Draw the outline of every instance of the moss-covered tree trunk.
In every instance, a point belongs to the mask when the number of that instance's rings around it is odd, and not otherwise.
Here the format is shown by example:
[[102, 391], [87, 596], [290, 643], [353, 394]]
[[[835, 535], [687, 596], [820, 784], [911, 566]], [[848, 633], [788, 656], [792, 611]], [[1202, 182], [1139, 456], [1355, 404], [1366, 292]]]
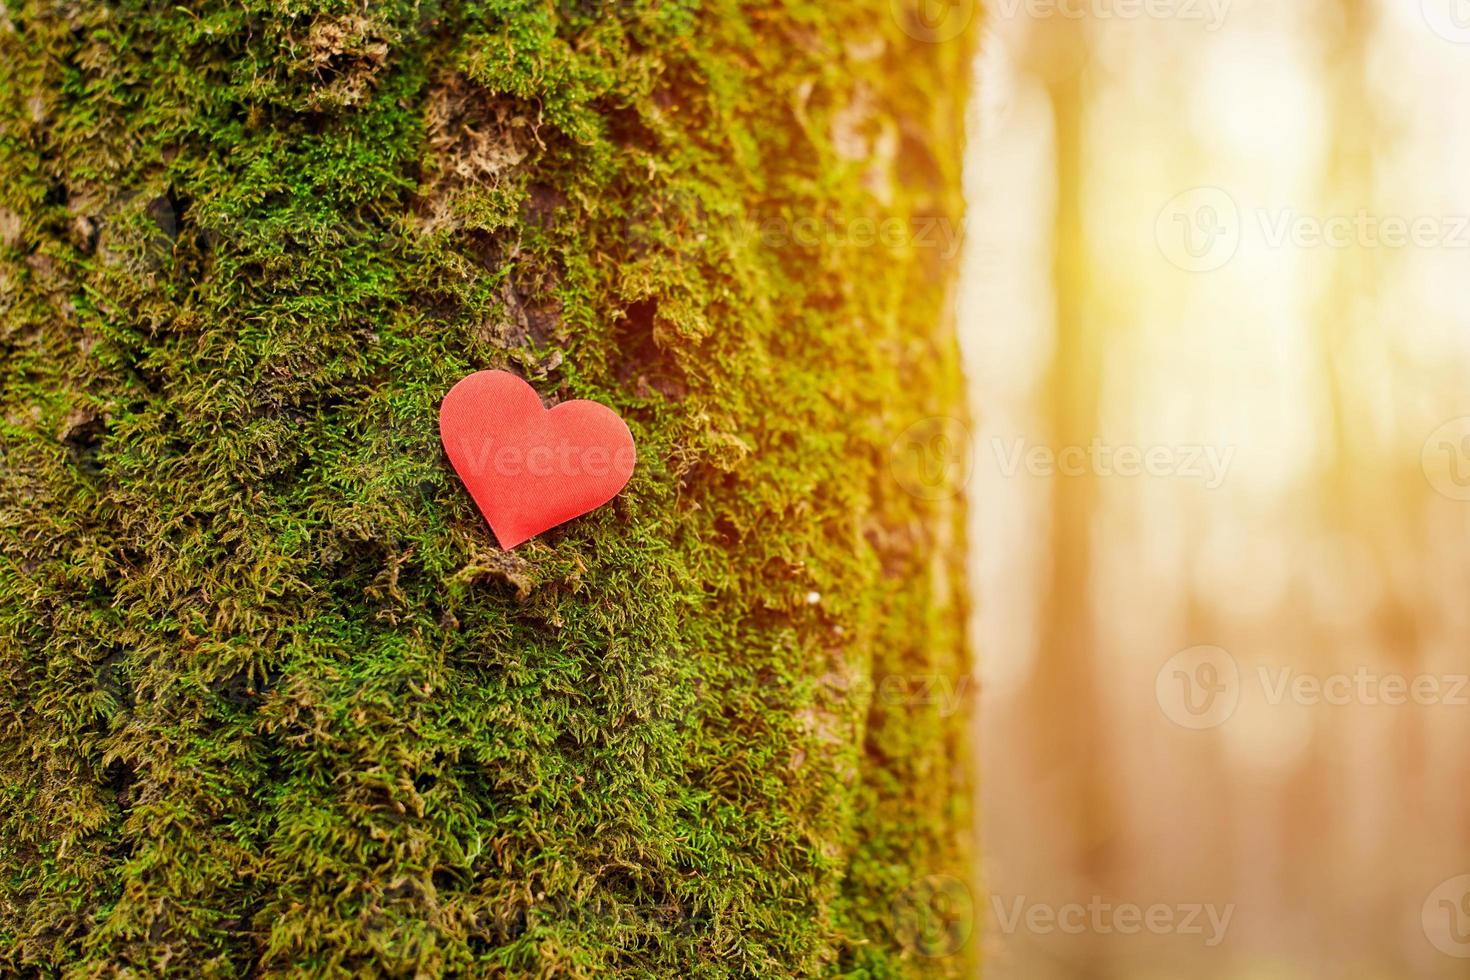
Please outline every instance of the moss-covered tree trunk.
[[[949, 316], [967, 42], [934, 33], [930, 0], [633, 1], [607, 6], [505, 0], [332, 3], [3, 2], [0, 21], [0, 968], [6, 976], [888, 976], [963, 972], [974, 949], [963, 891], [971, 829], [966, 764], [964, 543], [958, 501], [929, 457], [962, 397]], [[502, 554], [438, 446], [437, 405], [454, 381], [484, 367], [518, 371], [549, 401], [593, 397], [623, 413], [640, 445], [634, 481], [616, 503]]]

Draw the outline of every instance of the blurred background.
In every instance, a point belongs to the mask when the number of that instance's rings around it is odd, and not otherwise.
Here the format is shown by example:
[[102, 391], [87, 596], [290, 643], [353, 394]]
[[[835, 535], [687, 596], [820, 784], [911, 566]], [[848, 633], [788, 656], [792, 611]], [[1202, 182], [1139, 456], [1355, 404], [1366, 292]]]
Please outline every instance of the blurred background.
[[967, 176], [970, 211], [960, 317], [977, 421], [970, 435], [981, 705], [987, 980], [1206, 978], [1264, 980], [1470, 977], [1470, 247], [1470, 0], [992, 0], [983, 42]]

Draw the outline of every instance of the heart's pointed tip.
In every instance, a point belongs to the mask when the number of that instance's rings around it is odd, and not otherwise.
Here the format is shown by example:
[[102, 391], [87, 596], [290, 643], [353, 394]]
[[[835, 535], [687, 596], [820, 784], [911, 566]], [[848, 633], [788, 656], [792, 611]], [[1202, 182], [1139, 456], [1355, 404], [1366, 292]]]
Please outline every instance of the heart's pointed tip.
[[528, 539], [524, 538], [517, 539], [509, 539], [504, 535], [492, 524], [487, 521], [497, 545], [502, 551], [508, 553]]

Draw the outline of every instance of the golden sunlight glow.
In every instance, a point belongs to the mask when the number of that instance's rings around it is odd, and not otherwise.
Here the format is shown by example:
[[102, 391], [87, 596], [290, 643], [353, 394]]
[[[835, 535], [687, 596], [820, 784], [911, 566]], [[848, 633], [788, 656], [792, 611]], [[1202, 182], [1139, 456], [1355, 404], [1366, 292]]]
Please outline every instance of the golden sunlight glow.
[[[989, 979], [1127, 978], [1433, 980], [1466, 975], [1470, 899], [1470, 709], [1470, 603], [1470, 521], [1470, 130], [1461, 119], [1470, 84], [1470, 5], [1458, 0], [1237, 0], [1214, 26], [1183, 16], [1186, 2], [1150, 4], [1154, 16], [1123, 16], [1124, 5], [1089, 4], [1085, 22], [1035, 15], [996, 18], [986, 34], [967, 179], [971, 231], [960, 314], [976, 409], [974, 503], [989, 889]], [[1197, 903], [1231, 917], [1214, 938], [1181, 929], [1029, 929], [1015, 909], [1093, 902], [1146, 907]]]

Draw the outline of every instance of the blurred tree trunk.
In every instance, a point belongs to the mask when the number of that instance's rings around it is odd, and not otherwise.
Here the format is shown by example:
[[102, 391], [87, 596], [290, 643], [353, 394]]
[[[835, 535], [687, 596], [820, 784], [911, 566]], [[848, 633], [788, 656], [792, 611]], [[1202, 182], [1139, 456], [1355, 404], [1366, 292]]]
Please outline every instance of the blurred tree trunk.
[[[1396, 330], [1385, 330], [1379, 298], [1382, 284], [1402, 256], [1356, 239], [1346, 247], [1333, 249], [1326, 285], [1317, 301], [1316, 339], [1327, 398], [1328, 450], [1318, 475], [1318, 533], [1341, 569], [1362, 575], [1362, 568], [1372, 569], [1371, 602], [1349, 595], [1309, 622], [1316, 632], [1310, 648], [1336, 652], [1355, 665], [1377, 647], [1389, 655], [1376, 666], [1411, 677], [1425, 668], [1419, 625], [1435, 619], [1425, 600], [1430, 591], [1406, 594], [1385, 572], [1419, 549], [1422, 473], [1406, 473], [1392, 461], [1397, 449], [1375, 423], [1376, 408], [1360, 389], [1362, 379], [1394, 362]], [[1437, 781], [1428, 769], [1430, 729], [1422, 709], [1370, 715], [1389, 724], [1365, 738], [1363, 716], [1331, 712], [1288, 780], [1296, 792], [1282, 805], [1300, 817], [1285, 847], [1308, 858], [1313, 878], [1293, 883], [1297, 892], [1342, 896], [1333, 918], [1354, 922], [1369, 936], [1374, 922], [1421, 899], [1418, 871], [1388, 829], [1405, 818], [1430, 825]], [[1328, 148], [1322, 182], [1327, 194], [1321, 213], [1332, 215], [1382, 214], [1376, 184], [1378, 155], [1393, 153], [1393, 125], [1380, 108], [1371, 62], [1378, 15], [1371, 0], [1338, 0], [1321, 8], [1324, 47], [1320, 61], [1326, 79]], [[1381, 884], [1374, 902], [1352, 901], [1343, 894], [1344, 855], [1355, 867], [1375, 866]], [[1403, 788], [1402, 795], [1363, 789], [1391, 783]], [[1338, 937], [1318, 936], [1325, 959]], [[1348, 811], [1328, 802], [1345, 798], [1356, 801]]]
[[[1098, 492], [1096, 474], [1085, 464], [1079, 472], [1057, 472], [1051, 482], [1049, 547], [1050, 573], [1041, 619], [1036, 667], [1028, 683], [1037, 742], [1033, 764], [1063, 830], [1061, 866], [1079, 874], [1067, 901], [1085, 900], [1092, 894], [1106, 894], [1111, 839], [1117, 828], [1112, 814], [1106, 768], [1108, 735], [1095, 673], [1101, 668], [1092, 605], [1092, 539]], [[1077, 450], [1087, 454], [1098, 435], [1102, 352], [1091, 310], [1091, 288], [1085, 220], [1085, 131], [1088, 46], [1085, 23], [1057, 17], [1036, 30], [1032, 57], [1045, 86], [1053, 112], [1055, 173], [1054, 254], [1055, 335], [1051, 370], [1043, 396], [1048, 418], [1048, 448], [1075, 466]], [[1096, 976], [1102, 959], [1085, 954], [1071, 964], [1078, 977]]]
[[[957, 474], [912, 471], [904, 435], [964, 411], [950, 311], [969, 34], [939, 29], [928, 4], [547, 3], [7, 3], [0, 10], [0, 956], [6, 975], [752, 976], [962, 974], [971, 970], [965, 546]], [[484, 367], [519, 371], [551, 402], [588, 396], [617, 408], [639, 440], [639, 471], [617, 502], [502, 554], [437, 446], [437, 404], [455, 380]]]

